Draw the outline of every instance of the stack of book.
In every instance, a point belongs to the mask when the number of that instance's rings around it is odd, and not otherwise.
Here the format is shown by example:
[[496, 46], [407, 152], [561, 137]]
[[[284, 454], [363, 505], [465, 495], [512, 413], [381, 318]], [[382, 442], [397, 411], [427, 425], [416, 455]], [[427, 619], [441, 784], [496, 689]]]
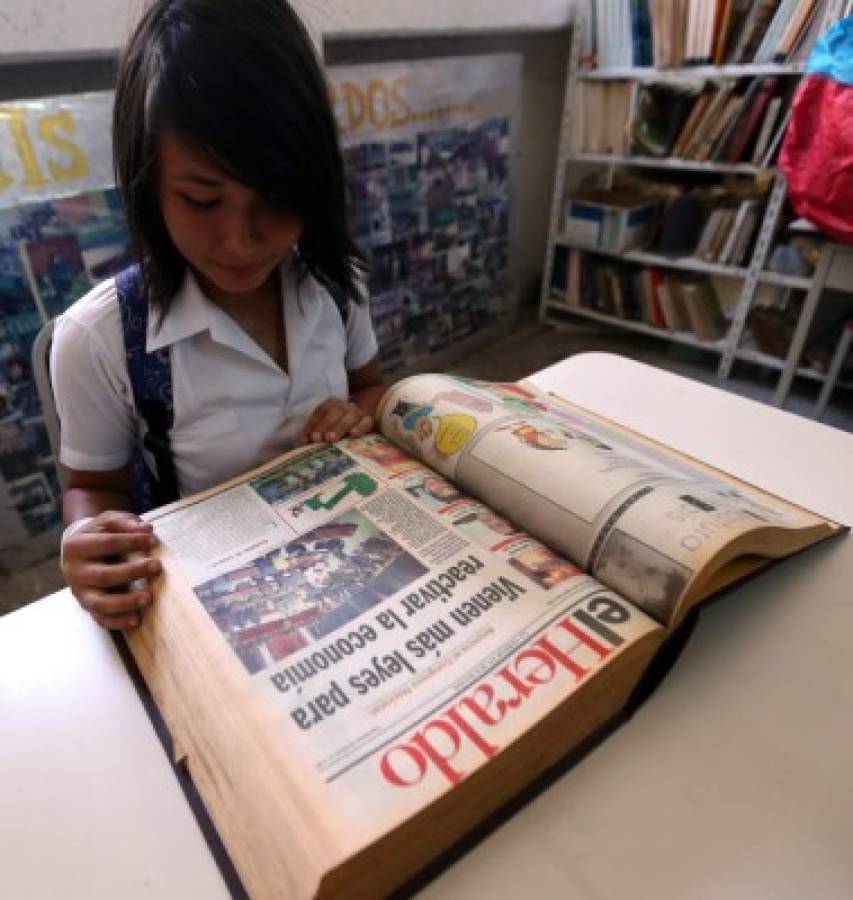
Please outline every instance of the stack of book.
[[692, 332], [700, 342], [713, 342], [722, 338], [728, 326], [713, 282], [707, 277], [670, 276], [655, 268], [643, 268], [606, 261], [595, 255], [575, 248], [568, 250], [563, 266], [555, 269], [555, 279], [564, 278], [563, 285], [555, 285], [564, 303], [571, 308], [589, 309], [602, 314], [639, 322], [673, 332]]
[[609, 188], [586, 187], [576, 190], [566, 201], [566, 213], [561, 237], [566, 244], [581, 249], [611, 252], [630, 251], [648, 251], [670, 257], [684, 258], [737, 267], [746, 264], [762, 217], [767, 194], [752, 176], [728, 177], [721, 183], [695, 183], [695, 179], [672, 181], [617, 175]]
[[631, 118], [632, 84], [624, 81], [591, 81], [576, 83], [578, 93], [576, 105], [577, 119], [573, 127], [574, 145], [577, 152], [602, 154], [625, 155], [629, 148], [629, 125]]
[[693, 255], [703, 261], [738, 267], [744, 265], [748, 258], [748, 252], [760, 221], [761, 203], [758, 199], [751, 198], [743, 200], [737, 205], [724, 205], [711, 210]]
[[788, 119], [783, 114], [792, 85], [776, 75], [750, 79], [724, 79], [689, 85], [661, 83], [646, 84], [641, 87], [633, 121], [630, 127], [633, 151], [644, 155], [729, 164], [744, 163], [765, 167], [770, 165], [779, 147]]
[[602, 68], [621, 67], [707, 65], [796, 62], [801, 60], [816, 38], [847, 12], [850, 5], [842, 0], [629, 0], [588, 0], [585, 61]]

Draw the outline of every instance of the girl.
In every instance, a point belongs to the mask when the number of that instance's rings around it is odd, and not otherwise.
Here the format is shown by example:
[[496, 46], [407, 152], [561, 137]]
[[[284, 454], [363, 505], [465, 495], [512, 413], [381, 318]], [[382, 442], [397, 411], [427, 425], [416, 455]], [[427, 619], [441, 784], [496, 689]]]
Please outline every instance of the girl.
[[382, 391], [374, 333], [357, 278], [362, 260], [347, 231], [342, 158], [324, 76], [307, 33], [285, 0], [156, 0], [132, 35], [119, 66], [113, 124], [114, 168], [140, 265], [97, 287], [59, 318], [54, 338], [51, 367], [61, 428], [64, 499], [63, 573], [79, 601], [104, 627], [134, 627], [151, 601], [150, 583], [160, 564], [148, 554], [155, 541], [151, 527], [131, 512], [213, 485], [304, 441], [328, 441], [369, 432]]

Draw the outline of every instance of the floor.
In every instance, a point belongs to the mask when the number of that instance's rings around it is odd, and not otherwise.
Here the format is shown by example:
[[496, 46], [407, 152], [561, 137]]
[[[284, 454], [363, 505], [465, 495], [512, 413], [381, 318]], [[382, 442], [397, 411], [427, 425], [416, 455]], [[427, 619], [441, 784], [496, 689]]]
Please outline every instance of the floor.
[[[517, 380], [575, 353], [594, 350], [613, 352], [711, 384], [717, 384], [738, 394], [769, 403], [779, 374], [741, 364], [729, 380], [719, 383], [715, 371], [717, 358], [688, 347], [684, 347], [641, 335], [576, 328], [556, 330], [533, 321], [523, 321], [509, 337], [449, 368], [450, 372], [490, 380]], [[57, 559], [53, 558], [20, 572], [0, 573], [0, 616], [64, 586]], [[853, 392], [837, 390], [824, 422], [853, 433]], [[797, 384], [786, 407], [791, 412], [808, 416], [817, 394], [817, 384]]]

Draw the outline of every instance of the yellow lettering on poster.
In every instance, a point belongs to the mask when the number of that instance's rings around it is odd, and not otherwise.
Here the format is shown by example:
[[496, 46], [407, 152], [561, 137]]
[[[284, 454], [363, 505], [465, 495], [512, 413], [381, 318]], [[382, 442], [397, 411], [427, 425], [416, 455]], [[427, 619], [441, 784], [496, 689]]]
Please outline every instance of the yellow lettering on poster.
[[45, 186], [46, 182], [40, 170], [34, 148], [28, 132], [25, 114], [25, 110], [6, 107], [2, 107], [0, 111], [0, 119], [5, 119], [13, 140], [24, 171], [24, 179], [23, 184], [28, 187], [39, 188]]
[[457, 115], [474, 114], [476, 103], [471, 101], [415, 110], [406, 96], [410, 76], [400, 76], [389, 81], [376, 77], [363, 85], [349, 80], [329, 85], [329, 93], [341, 131], [349, 135], [367, 125], [377, 132], [403, 126], [413, 122], [432, 122], [438, 119], [448, 119]]
[[367, 103], [371, 124], [377, 130], [382, 130], [387, 126], [390, 116], [390, 106], [388, 86], [380, 79], [374, 79], [369, 82], [367, 93]]
[[344, 82], [343, 89], [347, 119], [346, 130], [356, 130], [364, 123], [366, 116], [366, 105], [364, 96], [357, 86], [349, 82]]
[[391, 95], [391, 126], [398, 127], [407, 123], [411, 117], [411, 108], [405, 96], [405, 89], [409, 80], [408, 77], [401, 77], [394, 80], [391, 84], [390, 97]]
[[76, 121], [67, 110], [61, 110], [55, 114], [43, 118], [38, 125], [39, 136], [48, 146], [66, 155], [67, 161], [61, 163], [51, 159], [47, 161], [52, 178], [58, 181], [74, 180], [85, 177], [90, 172], [86, 155], [80, 147], [60, 134], [73, 135], [76, 131]]

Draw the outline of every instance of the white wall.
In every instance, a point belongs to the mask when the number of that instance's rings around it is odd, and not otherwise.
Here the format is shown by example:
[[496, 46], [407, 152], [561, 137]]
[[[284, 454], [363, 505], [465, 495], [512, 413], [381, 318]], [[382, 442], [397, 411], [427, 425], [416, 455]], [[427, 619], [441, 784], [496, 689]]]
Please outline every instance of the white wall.
[[[292, 0], [295, 7], [319, 42], [322, 36], [399, 35], [421, 32], [481, 32], [485, 30], [539, 30], [564, 27], [569, 23], [575, 0]], [[0, 62], [3, 55], [58, 55], [88, 51], [113, 51], [122, 44], [131, 24], [145, 5], [145, 0], [0, 0]]]

